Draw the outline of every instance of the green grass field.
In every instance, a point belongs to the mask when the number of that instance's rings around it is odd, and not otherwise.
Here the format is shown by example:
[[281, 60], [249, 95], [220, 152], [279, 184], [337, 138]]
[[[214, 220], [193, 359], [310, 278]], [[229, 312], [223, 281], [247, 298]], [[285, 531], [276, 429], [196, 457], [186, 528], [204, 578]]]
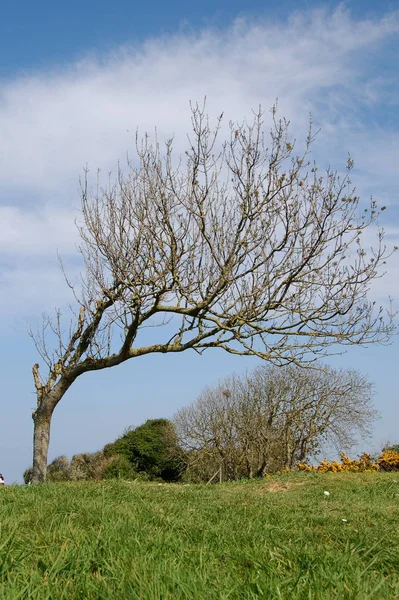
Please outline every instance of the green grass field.
[[1, 599], [146, 599], [287, 599], [399, 599], [399, 474], [368, 473], [310, 474], [297, 473], [274, 476], [261, 481], [207, 486], [138, 483], [122, 481], [52, 484], [36, 487], [10, 487], [0, 490], [1, 524], [0, 545]]

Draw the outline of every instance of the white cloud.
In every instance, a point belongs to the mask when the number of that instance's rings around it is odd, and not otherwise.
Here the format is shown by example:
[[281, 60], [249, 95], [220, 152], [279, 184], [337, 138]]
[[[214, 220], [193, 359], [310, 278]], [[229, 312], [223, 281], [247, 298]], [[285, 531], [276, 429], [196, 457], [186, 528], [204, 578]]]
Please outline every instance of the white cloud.
[[78, 241], [77, 231], [70, 212], [54, 206], [45, 205], [34, 210], [16, 206], [0, 206], [1, 235], [0, 240], [0, 253], [11, 255], [17, 258], [25, 256], [40, 255], [44, 256], [49, 254], [49, 250], [55, 256], [57, 251], [63, 254], [75, 254]]
[[[316, 151], [321, 162], [341, 169], [349, 149], [361, 167], [355, 175], [361, 192], [380, 191], [385, 201], [399, 201], [393, 194], [398, 155], [393, 141], [397, 132], [387, 130], [384, 124], [384, 108], [394, 101], [396, 87], [377, 61], [382, 46], [399, 32], [399, 16], [392, 14], [381, 20], [354, 21], [343, 9], [331, 13], [325, 11], [297, 14], [288, 22], [251, 22], [241, 19], [223, 32], [212, 30], [149, 41], [140, 47], [123, 47], [104, 60], [86, 58], [68, 68], [4, 82], [0, 88], [0, 199], [0, 257], [3, 263], [2, 284], [6, 288], [1, 307], [3, 313], [25, 310], [17, 298], [28, 293], [36, 299], [28, 312], [35, 311], [45, 290], [59, 286], [54, 252], [73, 253], [76, 239], [73, 223], [79, 201], [78, 178], [87, 162], [93, 172], [98, 166], [106, 173], [133, 148], [136, 128], [152, 132], [156, 125], [160, 139], [175, 135], [177, 151], [183, 147], [189, 127], [189, 101], [201, 101], [206, 94], [211, 116], [224, 111], [227, 119], [242, 119], [261, 102], [267, 110], [278, 96], [282, 114], [290, 118], [299, 136], [306, 130], [309, 110], [322, 131], [317, 140]], [[34, 277], [20, 265], [32, 255], [36, 256]]]
[[[2, 332], [5, 333], [14, 328], [26, 331], [30, 320], [34, 323], [46, 312], [52, 313], [53, 309], [72, 301], [73, 297], [70, 289], [68, 288], [61, 270], [49, 261], [34, 261], [27, 259], [19, 264], [11, 267], [5, 267], [1, 268], [0, 283], [3, 292], [0, 296], [0, 317], [2, 321]], [[71, 279], [77, 282], [77, 273], [71, 266], [69, 273]]]

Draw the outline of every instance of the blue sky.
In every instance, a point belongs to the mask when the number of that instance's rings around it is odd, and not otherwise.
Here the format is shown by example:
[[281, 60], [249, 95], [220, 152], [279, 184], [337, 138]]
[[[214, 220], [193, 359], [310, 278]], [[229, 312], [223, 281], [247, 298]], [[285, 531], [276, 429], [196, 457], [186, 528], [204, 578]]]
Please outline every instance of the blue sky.
[[17, 72], [30, 73], [53, 66], [57, 67], [77, 59], [87, 52], [107, 53], [122, 44], [139, 43], [149, 38], [209, 27], [223, 28], [238, 17], [266, 18], [271, 21], [280, 21], [288, 18], [295, 11], [308, 11], [321, 6], [333, 9], [341, 4], [348, 7], [355, 18], [374, 17], [398, 9], [398, 2], [386, 0], [360, 0], [342, 3], [331, 0], [320, 3], [309, 0], [281, 0], [277, 3], [269, 0], [248, 1], [244, 3], [240, 0], [221, 1], [207, 0], [197, 3], [182, 1], [139, 3], [119, 0], [112, 3], [101, 0], [58, 2], [42, 1], [32, 2], [25, 0], [17, 3], [3, 3], [0, 24], [0, 45], [1, 53], [0, 76], [7, 77]]
[[[388, 206], [383, 222], [389, 244], [399, 244], [399, 198], [397, 175], [399, 160], [398, 77], [399, 51], [399, 2], [278, 2], [246, 2], [240, 2], [158, 3], [108, 2], [88, 0], [82, 3], [24, 2], [3, 5], [0, 26], [0, 283], [2, 410], [2, 434], [0, 440], [0, 470], [9, 482], [20, 480], [23, 469], [31, 463], [32, 410], [36, 406], [30, 367], [38, 359], [26, 329], [36, 326], [43, 311], [65, 306], [70, 297], [58, 268], [56, 252], [61, 252], [73, 277], [78, 271], [74, 217], [79, 204], [78, 178], [87, 162], [91, 169], [113, 170], [132, 146], [136, 129], [152, 131], [156, 125], [161, 139], [174, 134], [176, 150], [184, 149], [185, 133], [189, 128], [189, 102], [207, 97], [211, 116], [225, 111], [227, 118], [241, 120], [260, 103], [268, 109], [278, 96], [281, 113], [290, 118], [298, 140], [305, 133], [309, 112], [321, 130], [315, 145], [315, 157], [321, 167], [343, 168], [349, 150], [355, 159], [354, 183], [364, 200], [371, 194]], [[125, 427], [152, 417], [171, 416], [176, 409], [194, 400], [203, 386], [214, 384], [219, 377], [255, 367], [259, 361], [233, 357], [214, 350], [200, 358], [197, 354], [146, 357], [111, 370], [80, 378], [55, 410], [50, 456], [97, 450], [121, 433]], [[396, 371], [399, 357], [397, 338], [390, 347], [353, 348], [344, 356], [331, 359], [330, 364], [358, 368], [376, 383], [375, 403], [383, 418], [376, 424], [373, 442], [367, 446], [378, 450], [382, 442], [398, 440], [398, 401]], [[388, 274], [371, 289], [371, 296], [385, 306], [390, 295], [399, 308], [399, 258], [395, 255], [387, 266]]]

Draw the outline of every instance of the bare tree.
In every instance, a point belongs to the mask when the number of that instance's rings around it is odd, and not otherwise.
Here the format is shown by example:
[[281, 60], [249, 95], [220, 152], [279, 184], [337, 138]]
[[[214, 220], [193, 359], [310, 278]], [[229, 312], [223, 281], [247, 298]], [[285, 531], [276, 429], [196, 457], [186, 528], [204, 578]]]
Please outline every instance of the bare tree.
[[260, 368], [252, 375], [254, 389], [274, 390], [268, 393], [269, 402], [273, 397], [274, 413], [274, 429], [280, 442], [279, 457], [281, 468], [293, 468], [296, 464], [318, 454], [324, 445], [334, 445], [338, 451], [349, 450], [359, 438], [366, 439], [370, 434], [371, 426], [379, 414], [372, 406], [373, 386], [362, 374], [352, 369], [333, 369], [326, 367], [318, 369], [301, 369], [292, 365], [280, 370]]
[[294, 365], [279, 367], [265, 365], [257, 369], [251, 374], [244, 377], [231, 376], [212, 388], [206, 389], [194, 403], [178, 411], [174, 418], [175, 427], [182, 446], [187, 452], [189, 472], [196, 473], [203, 469], [202, 460], [208, 467], [207, 474], [222, 464], [226, 478], [251, 477], [286, 468], [291, 469], [298, 463], [317, 455], [324, 442], [335, 444], [339, 450], [347, 450], [355, 443], [357, 436], [366, 437], [377, 414], [372, 405], [372, 385], [359, 372], [352, 370], [335, 370], [317, 365], [317, 369], [304, 369]]
[[[388, 341], [393, 328], [391, 315], [367, 300], [367, 293], [387, 255], [382, 231], [376, 228], [376, 247], [367, 251], [361, 245], [361, 233], [374, 227], [379, 212], [373, 200], [367, 212], [358, 213], [359, 202], [348, 177], [353, 164], [349, 159], [348, 172], [343, 178], [329, 169], [323, 178], [308, 158], [313, 137], [310, 131], [303, 154], [297, 155], [285, 120], [277, 120], [274, 108], [269, 148], [265, 144], [261, 111], [255, 115], [253, 124], [230, 124], [230, 136], [224, 144], [219, 144], [221, 116], [213, 131], [202, 107], [192, 108], [192, 132], [184, 158], [175, 165], [171, 139], [162, 152], [157, 141], [152, 145], [148, 137], [136, 144], [137, 154], [126, 175], [120, 171], [114, 184], [90, 190], [86, 177], [82, 187], [81, 253], [85, 267], [80, 290], [75, 290], [78, 309], [68, 334], [63, 332], [60, 313], [54, 321], [45, 321], [41, 334], [34, 336], [37, 347], [49, 370], [41, 375], [37, 364], [32, 367], [38, 405], [34, 413], [34, 483], [45, 480], [51, 418], [55, 407], [76, 379], [85, 372], [112, 367], [132, 358], [151, 353], [180, 352], [190, 349], [200, 352], [217, 347], [234, 354], [258, 356], [274, 364], [306, 364], [328, 353], [333, 344], [362, 344]], [[143, 327], [160, 326], [157, 342], [148, 344], [143, 334]], [[58, 340], [54, 352], [46, 335], [50, 327]]]
[[188, 471], [190, 475], [204, 473], [206, 478], [222, 465], [224, 478], [232, 480], [245, 476], [250, 478], [263, 474], [271, 455], [271, 450], [276, 442], [274, 423], [276, 407], [268, 396], [270, 389], [255, 387], [250, 377], [241, 378], [233, 376], [222, 381], [214, 388], [206, 388], [194, 403], [179, 410], [173, 419], [179, 441], [186, 453]]

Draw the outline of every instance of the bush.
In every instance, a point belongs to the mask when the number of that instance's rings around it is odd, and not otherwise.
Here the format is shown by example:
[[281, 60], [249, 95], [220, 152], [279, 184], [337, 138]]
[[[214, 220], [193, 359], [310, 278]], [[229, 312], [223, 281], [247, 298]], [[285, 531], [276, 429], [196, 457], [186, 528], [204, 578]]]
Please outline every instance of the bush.
[[132, 479], [137, 477], [137, 474], [134, 470], [131, 463], [126, 457], [122, 456], [112, 456], [108, 458], [104, 457], [102, 461], [99, 466], [100, 466], [101, 479]]
[[27, 484], [31, 483], [33, 475], [33, 467], [29, 467], [24, 471], [23, 476], [24, 483], [27, 485]]
[[[47, 468], [47, 481], [51, 482], [72, 480], [79, 481], [118, 478], [127, 479], [138, 478], [142, 480], [179, 481], [185, 468], [185, 454], [178, 444], [173, 424], [166, 419], [151, 419], [134, 429], [129, 430], [122, 436], [114, 442], [106, 445], [102, 451], [91, 453], [85, 453], [74, 455], [70, 463], [66, 456], [57, 457]], [[24, 472], [24, 483], [29, 483], [32, 477], [32, 467]]]
[[123, 456], [130, 461], [132, 455], [132, 451], [131, 434], [134, 429], [127, 429], [123, 435], [112, 443], [109, 443], [104, 446], [103, 451], [104, 456], [107, 458], [115, 456]]
[[59, 456], [52, 461], [48, 466], [47, 471], [47, 481], [56, 482], [62, 481], [66, 481], [70, 480], [70, 466], [69, 459], [65, 456]]
[[328, 472], [367, 472], [378, 471], [379, 465], [372, 462], [371, 455], [367, 453], [363, 453], [359, 456], [359, 460], [350, 459], [343, 451], [340, 456], [341, 458], [341, 462], [335, 461], [328, 461], [325, 459], [316, 466], [310, 466], [305, 463], [298, 463], [297, 467], [300, 471], [311, 472], [319, 472], [323, 473]]
[[119, 456], [123, 457], [130, 462], [135, 472], [145, 472], [153, 479], [161, 479], [167, 481], [175, 481], [179, 480], [184, 469], [183, 452], [178, 444], [174, 428], [171, 422], [166, 419], [149, 419], [142, 425], [128, 431], [113, 443], [105, 446], [103, 452], [106, 457]]
[[399, 452], [399, 444], [392, 444], [388, 443], [385, 447], [382, 448], [382, 452], [389, 450], [391, 450], [395, 452]]
[[70, 476], [71, 480], [76, 481], [99, 479], [101, 478], [101, 464], [104, 459], [104, 455], [102, 451], [94, 453], [85, 453], [74, 455], [72, 458], [70, 466]]
[[399, 452], [392, 449], [385, 449], [382, 453], [378, 459], [377, 463], [381, 471], [395, 471], [399, 470]]

